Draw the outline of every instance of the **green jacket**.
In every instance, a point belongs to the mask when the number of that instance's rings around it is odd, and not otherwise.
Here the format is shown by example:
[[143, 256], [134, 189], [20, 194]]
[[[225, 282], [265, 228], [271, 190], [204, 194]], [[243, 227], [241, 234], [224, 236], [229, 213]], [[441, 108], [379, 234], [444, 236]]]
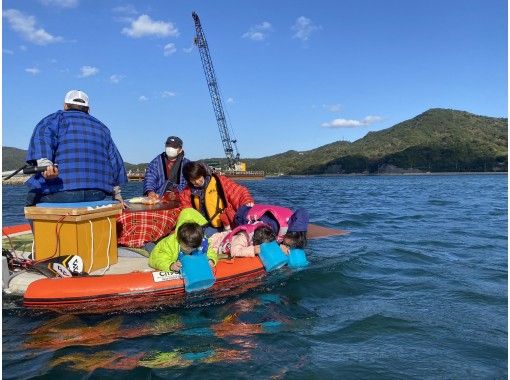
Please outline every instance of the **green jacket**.
[[[170, 271], [170, 266], [177, 261], [180, 248], [177, 238], [177, 231], [183, 223], [190, 222], [195, 222], [201, 225], [205, 225], [207, 221], [198, 211], [192, 208], [185, 208], [180, 213], [176, 225], [175, 232], [168, 236], [158, 242], [152, 251], [149, 258], [149, 267], [163, 271]], [[216, 264], [218, 260], [218, 256], [215, 250], [209, 245], [207, 253], [207, 257]]]

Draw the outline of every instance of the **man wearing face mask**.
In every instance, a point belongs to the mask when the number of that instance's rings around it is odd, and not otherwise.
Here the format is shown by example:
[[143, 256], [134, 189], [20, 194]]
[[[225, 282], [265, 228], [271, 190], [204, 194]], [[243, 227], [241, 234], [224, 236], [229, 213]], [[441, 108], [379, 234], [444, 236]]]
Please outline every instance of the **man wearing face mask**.
[[182, 173], [182, 169], [189, 160], [184, 157], [184, 152], [182, 148], [183, 142], [179, 137], [171, 136], [166, 139], [165, 151], [154, 158], [149, 164], [146, 171], [143, 186], [144, 194], [152, 199], [166, 198], [173, 199], [175, 192], [181, 192], [186, 186], [186, 181]]

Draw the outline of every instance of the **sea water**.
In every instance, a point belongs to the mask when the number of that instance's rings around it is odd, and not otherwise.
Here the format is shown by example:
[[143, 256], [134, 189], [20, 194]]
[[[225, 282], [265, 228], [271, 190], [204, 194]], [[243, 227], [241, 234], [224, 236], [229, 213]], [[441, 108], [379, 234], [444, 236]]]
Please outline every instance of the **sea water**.
[[[429, 175], [425, 176], [362, 176], [281, 178], [244, 182], [259, 203], [273, 203], [292, 208], [304, 207], [309, 211], [312, 223], [350, 231], [348, 235], [311, 240], [307, 250], [310, 267], [236, 297], [220, 300], [212, 304], [178, 309], [164, 308], [142, 312], [71, 316], [23, 310], [17, 302], [3, 298], [3, 379], [56, 378], [123, 379], [210, 378], [376, 378], [380, 379], [507, 378], [507, 177], [502, 175]], [[3, 225], [23, 223], [24, 186], [3, 186]], [[141, 183], [131, 183], [124, 188], [125, 198], [141, 194]]]

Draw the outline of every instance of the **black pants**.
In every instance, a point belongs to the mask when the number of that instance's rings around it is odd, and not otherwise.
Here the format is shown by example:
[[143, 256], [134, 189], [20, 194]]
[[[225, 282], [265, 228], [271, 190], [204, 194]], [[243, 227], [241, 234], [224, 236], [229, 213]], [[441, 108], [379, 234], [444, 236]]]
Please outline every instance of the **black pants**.
[[48, 194], [41, 194], [33, 190], [29, 191], [26, 201], [26, 206], [32, 206], [36, 204], [45, 202], [52, 203], [67, 203], [80, 202], [99, 201], [113, 195], [102, 190], [94, 189], [84, 189], [82, 190], [76, 190], [64, 191]]

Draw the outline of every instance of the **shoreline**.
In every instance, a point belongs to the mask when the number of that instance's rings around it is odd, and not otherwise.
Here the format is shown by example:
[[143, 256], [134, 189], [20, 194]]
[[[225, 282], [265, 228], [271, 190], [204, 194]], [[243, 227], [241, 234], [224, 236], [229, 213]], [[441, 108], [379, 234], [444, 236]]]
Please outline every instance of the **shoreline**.
[[[339, 177], [362, 176], [436, 176], [459, 175], [508, 175], [508, 172], [434, 172], [430, 173], [378, 173], [365, 174], [361, 173], [339, 174], [318, 174], [296, 175], [266, 175], [265, 178], [268, 179], [300, 178], [317, 177]], [[2, 185], [23, 185], [30, 176], [16, 176], [6, 181], [2, 181]], [[140, 182], [140, 180], [129, 180], [129, 182]]]
[[331, 173], [325, 174], [314, 174], [298, 175], [300, 174], [292, 175], [266, 175], [266, 178], [294, 178], [317, 177], [339, 177], [362, 176], [366, 177], [371, 176], [434, 176], [457, 175], [508, 175], [508, 172], [431, 172], [429, 173], [373, 173], [367, 174], [361, 173], [335, 174]]

